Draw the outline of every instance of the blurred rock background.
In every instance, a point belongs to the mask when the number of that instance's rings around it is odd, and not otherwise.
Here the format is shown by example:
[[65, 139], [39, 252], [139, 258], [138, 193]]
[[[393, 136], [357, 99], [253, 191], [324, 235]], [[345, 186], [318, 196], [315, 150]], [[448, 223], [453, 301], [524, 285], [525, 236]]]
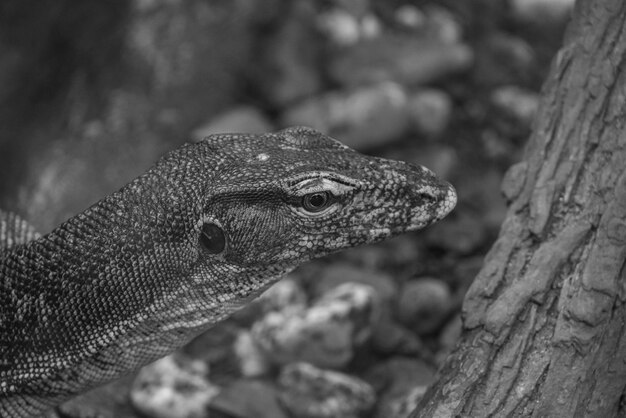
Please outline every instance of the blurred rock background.
[[150, 166], [161, 155], [185, 142], [218, 132], [263, 132], [297, 124], [315, 127], [366, 153], [423, 164], [456, 185], [460, 201], [452, 216], [426, 230], [374, 246], [359, 248], [305, 265], [254, 304], [200, 337], [179, 353], [148, 366], [139, 374], [65, 404], [60, 411], [69, 416], [104, 407], [119, 417], [350, 417], [404, 417], [414, 407], [461, 331], [460, 304], [503, 220], [506, 203], [499, 190], [505, 169], [522, 158], [523, 147], [538, 107], [540, 86], [559, 44], [573, 1], [567, 0], [429, 0], [110, 0], [6, 0], [0, 3], [0, 207], [21, 213], [43, 233], [118, 188]]

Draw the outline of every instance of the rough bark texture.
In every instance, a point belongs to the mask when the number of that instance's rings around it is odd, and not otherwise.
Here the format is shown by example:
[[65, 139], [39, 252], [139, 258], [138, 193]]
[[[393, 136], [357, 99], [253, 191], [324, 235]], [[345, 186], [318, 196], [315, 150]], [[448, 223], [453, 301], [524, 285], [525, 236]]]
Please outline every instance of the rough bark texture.
[[412, 417], [598, 417], [625, 416], [623, 397], [626, 381], [626, 273], [624, 269], [626, 254], [626, 33], [626, 3], [621, 0], [578, 1], [570, 28], [544, 89], [544, 97], [524, 161], [512, 167], [505, 178], [503, 190], [511, 205], [498, 238], [466, 297], [463, 309], [464, 333], [461, 342], [445, 362], [437, 382], [428, 392]]

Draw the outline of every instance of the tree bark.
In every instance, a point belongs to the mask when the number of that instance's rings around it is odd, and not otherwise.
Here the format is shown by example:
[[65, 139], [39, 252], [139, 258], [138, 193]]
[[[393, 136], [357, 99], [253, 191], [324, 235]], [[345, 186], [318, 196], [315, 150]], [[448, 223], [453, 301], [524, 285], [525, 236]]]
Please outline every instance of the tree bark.
[[626, 256], [626, 4], [621, 0], [578, 1], [563, 47], [557, 56], [544, 90], [542, 102], [524, 160], [511, 168], [505, 177], [503, 191], [509, 202], [509, 208], [499, 236], [468, 293], [463, 306], [464, 332], [455, 350], [446, 360], [435, 382], [411, 417], [598, 417], [625, 416], [624, 392], [626, 385], [626, 273], [624, 268]]

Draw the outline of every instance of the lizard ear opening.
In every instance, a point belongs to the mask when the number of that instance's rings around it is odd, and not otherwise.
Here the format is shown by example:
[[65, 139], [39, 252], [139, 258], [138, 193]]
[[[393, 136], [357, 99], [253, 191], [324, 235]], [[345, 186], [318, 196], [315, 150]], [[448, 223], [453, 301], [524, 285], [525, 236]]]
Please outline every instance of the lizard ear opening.
[[199, 241], [202, 246], [208, 253], [213, 254], [218, 254], [222, 253], [225, 249], [226, 245], [226, 237], [221, 227], [214, 223], [208, 222], [202, 225], [201, 230]]

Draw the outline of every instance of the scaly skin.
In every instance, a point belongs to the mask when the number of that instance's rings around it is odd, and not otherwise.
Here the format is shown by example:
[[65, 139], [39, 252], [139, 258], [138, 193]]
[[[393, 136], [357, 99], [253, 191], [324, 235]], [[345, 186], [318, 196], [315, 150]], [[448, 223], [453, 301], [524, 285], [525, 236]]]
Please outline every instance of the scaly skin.
[[256, 135], [218, 135], [169, 153], [143, 175], [44, 236], [22, 245], [13, 245], [0, 254], [0, 417], [34, 416], [76, 394], [116, 378], [173, 351], [256, 296], [289, 271], [305, 261], [349, 247], [376, 242], [406, 231], [417, 230], [447, 215], [457, 202], [454, 189], [423, 167], [361, 155], [326, 136], [307, 128], [292, 128], [274, 134]]

